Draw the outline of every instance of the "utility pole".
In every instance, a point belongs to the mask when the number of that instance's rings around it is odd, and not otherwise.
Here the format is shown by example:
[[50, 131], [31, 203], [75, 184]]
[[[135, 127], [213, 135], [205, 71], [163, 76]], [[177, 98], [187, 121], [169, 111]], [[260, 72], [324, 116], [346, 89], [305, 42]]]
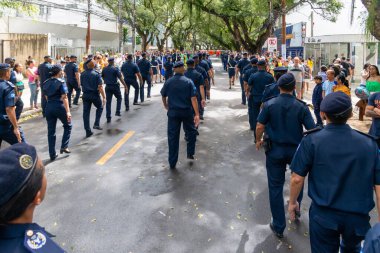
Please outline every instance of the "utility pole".
[[88, 4], [87, 21], [87, 26], [86, 43], [86, 50], [87, 54], [90, 54], [91, 52], [91, 44], [90, 46], [91, 40], [91, 21], [90, 23], [91, 15], [91, 0], [88, 0]]
[[123, 27], [122, 12], [122, 0], [118, 0], [118, 16], [119, 34], [119, 47], [118, 49], [119, 53], [123, 54]]
[[310, 19], [311, 17], [311, 37], [314, 37], [314, 13], [312, 10], [311, 14]]
[[283, 58], [286, 58], [286, 4], [285, 0], [282, 0], [282, 43], [281, 50]]
[[132, 53], [134, 56], [136, 49], [136, 0], [133, 0], [133, 15], [132, 19], [133, 17], [132, 32]]

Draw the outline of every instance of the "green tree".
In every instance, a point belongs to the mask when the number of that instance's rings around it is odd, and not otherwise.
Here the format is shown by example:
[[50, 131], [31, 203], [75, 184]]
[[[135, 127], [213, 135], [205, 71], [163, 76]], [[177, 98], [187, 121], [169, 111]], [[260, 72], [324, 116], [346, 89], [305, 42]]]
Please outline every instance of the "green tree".
[[[380, 40], [380, 1], [376, 0], [361, 0], [361, 1], [364, 5], [368, 11], [368, 16], [366, 22], [366, 30], [372, 34], [376, 39]], [[352, 14], [355, 6], [355, 1], [353, 0], [352, 5]]]
[[36, 6], [31, 4], [26, 1], [22, 0], [0, 0], [0, 9], [7, 9], [5, 8], [11, 9], [15, 9], [19, 11], [27, 13], [31, 15], [37, 12], [37, 8]]

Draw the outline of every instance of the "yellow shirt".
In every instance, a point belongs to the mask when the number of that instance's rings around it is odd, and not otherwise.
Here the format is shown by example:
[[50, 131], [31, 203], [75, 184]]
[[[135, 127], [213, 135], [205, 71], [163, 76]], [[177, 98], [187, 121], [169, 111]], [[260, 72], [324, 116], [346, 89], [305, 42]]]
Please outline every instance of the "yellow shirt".
[[313, 69], [313, 64], [314, 64], [312, 60], [308, 60], [307, 62], [307, 66], [308, 65], [310, 69]]
[[79, 68], [79, 72], [81, 73], [84, 72], [84, 62], [83, 61], [79, 63], [79, 67], [77, 68]]
[[334, 89], [333, 88], [333, 92], [337, 92], [340, 91], [346, 94], [350, 97], [351, 97], [350, 89], [347, 86], [343, 85], [336, 85]]

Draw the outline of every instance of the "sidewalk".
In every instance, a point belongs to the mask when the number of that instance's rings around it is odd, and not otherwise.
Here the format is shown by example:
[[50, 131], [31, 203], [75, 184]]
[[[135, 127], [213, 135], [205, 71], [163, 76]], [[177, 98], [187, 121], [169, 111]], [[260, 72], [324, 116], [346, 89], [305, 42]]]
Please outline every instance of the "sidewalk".
[[[353, 83], [352, 85], [351, 83], [351, 97], [353, 109], [353, 116], [348, 122], [349, 125], [353, 128], [365, 133], [368, 133], [372, 122], [372, 119], [365, 116], [364, 117], [364, 121], [359, 121], [359, 109], [354, 105], [360, 100], [356, 96], [354, 91], [357, 86], [358, 85]], [[312, 104], [312, 95], [315, 84], [313, 80], [309, 82], [309, 90], [304, 92], [304, 101], [309, 104]], [[314, 118], [314, 111], [312, 111], [312, 114]]]
[[24, 104], [23, 112], [22, 113], [20, 119], [21, 122], [28, 119], [28, 118], [32, 116], [37, 115], [42, 112], [41, 105], [40, 107], [41, 99], [41, 90], [39, 91], [37, 101], [39, 108], [40, 109], [30, 109], [30, 98], [31, 94], [28, 83], [28, 79], [25, 79], [23, 80], [25, 88], [23, 91], [22, 97], [21, 97]]

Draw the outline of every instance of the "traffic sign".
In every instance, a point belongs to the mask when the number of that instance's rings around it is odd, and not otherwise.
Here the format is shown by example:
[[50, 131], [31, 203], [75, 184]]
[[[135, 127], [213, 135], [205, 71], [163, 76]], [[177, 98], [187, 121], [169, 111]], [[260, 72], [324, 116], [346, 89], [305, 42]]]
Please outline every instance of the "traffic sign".
[[271, 38], [268, 38], [268, 51], [270, 52], [274, 52], [272, 51], [277, 50], [277, 38], [275, 37]]

